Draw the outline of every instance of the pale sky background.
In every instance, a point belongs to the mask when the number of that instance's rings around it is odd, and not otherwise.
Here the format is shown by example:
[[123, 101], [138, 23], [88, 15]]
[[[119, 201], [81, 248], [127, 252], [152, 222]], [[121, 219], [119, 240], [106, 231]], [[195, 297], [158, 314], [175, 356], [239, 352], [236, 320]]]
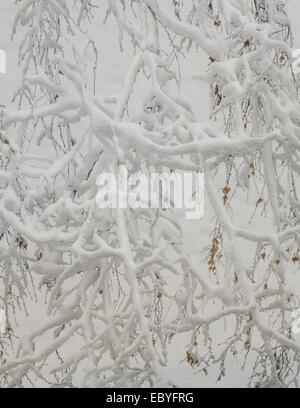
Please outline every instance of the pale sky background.
[[[7, 58], [7, 75], [0, 75], [0, 104], [10, 106], [10, 99], [20, 83], [20, 69], [17, 65], [18, 35], [14, 42], [10, 42], [11, 31], [15, 11], [17, 7], [14, 0], [1, 0], [0, 5], [0, 49], [6, 50]], [[120, 92], [127, 63], [126, 56], [120, 56], [116, 35], [112, 33], [112, 24], [104, 28], [99, 20], [92, 30], [92, 34], [101, 39], [101, 52], [100, 59], [102, 76], [98, 80], [99, 89], [103, 92], [108, 92], [112, 89], [116, 92]], [[190, 367], [185, 364], [177, 363], [183, 358], [182, 350], [185, 340], [177, 339], [172, 348], [173, 357], [167, 371], [180, 386], [209, 387], [216, 387], [215, 381], [218, 375], [218, 370], [212, 370], [209, 377], [196, 375]], [[184, 86], [183, 93], [188, 94], [196, 108], [197, 113], [200, 120], [208, 120], [208, 93], [204, 86], [192, 80], [192, 75], [207, 67], [207, 60], [198, 56], [196, 60], [188, 56], [185, 62], [186, 81]], [[234, 360], [229, 363], [225, 378], [217, 386], [232, 387], [244, 386], [247, 382], [248, 373], [242, 372]], [[187, 238], [187, 244], [192, 251], [199, 249], [199, 241], [208, 235], [211, 226], [207, 222], [203, 222], [200, 227], [196, 227], [191, 224], [187, 225], [185, 233]], [[287, 8], [292, 25], [295, 41], [295, 48], [300, 48], [300, 0], [289, 0]], [[39, 325], [40, 318], [34, 305], [30, 325]], [[194, 228], [201, 228], [201, 234]], [[198, 238], [194, 239], [196, 233]]]

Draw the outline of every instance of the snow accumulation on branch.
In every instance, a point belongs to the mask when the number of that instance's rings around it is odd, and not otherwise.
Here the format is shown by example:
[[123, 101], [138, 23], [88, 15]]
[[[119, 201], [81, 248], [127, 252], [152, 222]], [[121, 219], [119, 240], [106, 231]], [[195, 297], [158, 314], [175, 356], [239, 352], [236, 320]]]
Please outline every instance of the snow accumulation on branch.
[[[168, 0], [108, 0], [103, 14], [103, 2], [82, 0], [74, 2], [63, 0], [26, 0], [19, 3], [12, 34], [22, 33], [19, 55], [23, 75], [21, 84], [13, 97], [19, 108], [2, 110], [0, 142], [0, 276], [3, 288], [0, 292], [0, 306], [6, 310], [8, 326], [6, 335], [0, 345], [0, 374], [4, 386], [19, 387], [41, 383], [51, 386], [130, 387], [175, 385], [164, 370], [168, 365], [170, 344], [181, 334], [187, 335], [188, 348], [182, 352], [188, 363], [199, 370], [199, 380], [214, 364], [220, 367], [219, 381], [224, 376], [228, 354], [239, 355], [243, 367], [249, 359], [252, 370], [248, 385], [258, 387], [298, 385], [300, 348], [291, 331], [291, 312], [300, 307], [293, 272], [299, 265], [300, 231], [299, 175], [300, 133], [300, 110], [297, 80], [291, 69], [292, 33], [282, 0]], [[95, 201], [98, 175], [109, 170], [118, 173], [119, 164], [125, 164], [130, 171], [157, 172], [176, 169], [204, 172], [208, 206], [213, 214], [212, 239], [202, 263], [175, 242], [183, 242], [182, 227], [172, 212], [159, 209], [99, 209]], [[113, 19], [119, 31], [120, 48], [126, 39], [132, 46], [131, 62], [120, 95], [103, 96], [91, 80], [96, 71], [101, 75], [96, 44], [85, 35], [88, 24], [99, 25], [105, 14], [105, 20]], [[207, 72], [195, 72], [195, 80], [205, 81], [210, 88], [211, 116], [208, 123], [200, 122], [189, 102], [180, 96], [180, 74], [175, 66], [192, 49], [204, 53], [208, 61]], [[20, 338], [15, 349], [17, 316], [22, 308], [30, 315], [26, 302], [31, 298], [39, 304], [43, 292], [49, 319]], [[246, 228], [239, 223], [239, 205], [246, 197], [254, 197], [254, 211]], [[260, 232], [254, 225], [258, 211], [272, 223], [271, 227]], [[130, 101], [134, 100], [139, 80], [145, 84], [144, 99], [130, 108]], [[223, 344], [215, 333], [218, 323], [223, 330], [227, 327]], [[78, 46], [77, 35], [87, 40], [84, 49]], [[88, 57], [92, 52], [96, 63], [92, 68]]]

